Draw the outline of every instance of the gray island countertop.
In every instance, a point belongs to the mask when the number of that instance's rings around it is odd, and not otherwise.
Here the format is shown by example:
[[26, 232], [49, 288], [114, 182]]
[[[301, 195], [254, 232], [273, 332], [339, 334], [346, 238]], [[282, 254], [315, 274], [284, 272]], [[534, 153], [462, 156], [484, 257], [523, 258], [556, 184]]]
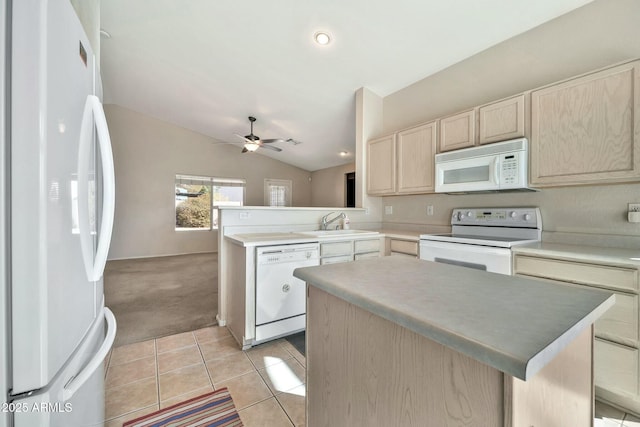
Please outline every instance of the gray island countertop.
[[294, 275], [310, 284], [368, 311], [524, 381], [529, 379], [555, 357], [560, 351], [601, 316], [616, 300], [612, 293], [598, 290], [584, 289], [519, 277], [502, 275], [461, 267], [415, 259], [396, 257], [385, 257], [376, 259], [295, 269]]

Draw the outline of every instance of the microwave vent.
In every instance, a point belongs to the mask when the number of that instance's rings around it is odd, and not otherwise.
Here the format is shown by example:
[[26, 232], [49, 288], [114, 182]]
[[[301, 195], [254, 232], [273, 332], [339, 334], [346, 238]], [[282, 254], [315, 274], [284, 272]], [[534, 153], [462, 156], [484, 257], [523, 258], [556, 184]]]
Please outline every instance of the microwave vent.
[[505, 152], [518, 151], [525, 151], [527, 148], [527, 138], [520, 138], [498, 143], [494, 143], [482, 146], [457, 150], [445, 153], [437, 154], [435, 158], [436, 163], [446, 162], [450, 161], [470, 158], [498, 154], [504, 154]]

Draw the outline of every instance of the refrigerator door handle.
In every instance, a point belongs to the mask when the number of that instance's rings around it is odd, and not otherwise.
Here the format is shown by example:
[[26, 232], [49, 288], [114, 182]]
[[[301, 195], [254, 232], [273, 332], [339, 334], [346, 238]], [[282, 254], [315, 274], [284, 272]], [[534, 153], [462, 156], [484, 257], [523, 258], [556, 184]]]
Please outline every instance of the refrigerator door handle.
[[[78, 158], [78, 184], [79, 224], [81, 244], [85, 266], [87, 272], [88, 280], [93, 282], [99, 280], [102, 276], [106, 262], [112, 234], [115, 210], [115, 177], [113, 157], [109, 132], [103, 108], [99, 99], [93, 95], [88, 95], [85, 105], [80, 134], [80, 144]], [[95, 258], [93, 256], [93, 248], [89, 221], [88, 202], [89, 160], [93, 138], [93, 129], [92, 122], [94, 122], [97, 135], [103, 174], [103, 188], [102, 219]]]
[[[104, 307], [104, 315], [107, 325], [107, 329], [106, 336], [102, 344], [94, 356], [79, 374], [73, 377], [64, 387], [61, 392], [61, 399], [63, 402], [72, 398], [73, 396], [92, 375], [96, 370], [102, 366], [102, 363], [112, 346], [115, 338], [117, 327], [116, 320], [112, 312], [108, 307]], [[90, 333], [96, 333], [95, 329], [101, 325], [101, 322], [96, 322]]]

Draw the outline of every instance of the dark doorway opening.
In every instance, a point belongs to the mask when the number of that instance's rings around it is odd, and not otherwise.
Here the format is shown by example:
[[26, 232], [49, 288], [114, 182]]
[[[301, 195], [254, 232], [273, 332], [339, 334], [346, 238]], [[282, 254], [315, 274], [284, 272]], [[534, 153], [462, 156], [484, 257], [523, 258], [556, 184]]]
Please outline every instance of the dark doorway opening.
[[355, 178], [356, 172], [345, 173], [345, 207], [351, 208], [355, 207], [356, 200], [355, 191]]

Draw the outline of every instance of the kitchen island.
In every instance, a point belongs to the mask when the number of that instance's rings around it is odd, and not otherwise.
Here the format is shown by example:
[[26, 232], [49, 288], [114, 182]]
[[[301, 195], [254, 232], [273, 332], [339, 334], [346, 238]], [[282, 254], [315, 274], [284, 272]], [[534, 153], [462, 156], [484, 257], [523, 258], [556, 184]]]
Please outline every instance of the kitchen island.
[[307, 421], [310, 427], [334, 425], [422, 425], [527, 426], [591, 426], [593, 421], [593, 323], [614, 303], [615, 297], [609, 292], [577, 288], [408, 258], [387, 257], [381, 259], [297, 269], [294, 275], [308, 283], [307, 318]]

